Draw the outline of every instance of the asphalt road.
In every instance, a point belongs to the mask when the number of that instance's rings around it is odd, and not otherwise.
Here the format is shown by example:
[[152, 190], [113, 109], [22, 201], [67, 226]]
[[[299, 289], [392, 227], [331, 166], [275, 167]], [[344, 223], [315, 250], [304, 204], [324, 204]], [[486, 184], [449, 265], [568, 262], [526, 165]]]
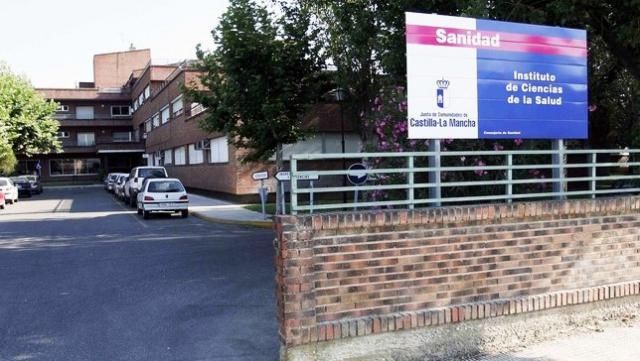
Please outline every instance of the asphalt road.
[[100, 188], [93, 189], [51, 190], [0, 211], [0, 361], [11, 360], [83, 360], [205, 360], [254, 361], [278, 359], [277, 321], [274, 292], [273, 237], [271, 231], [227, 225], [210, 224], [196, 218], [160, 217], [144, 221], [131, 210], [122, 206]]

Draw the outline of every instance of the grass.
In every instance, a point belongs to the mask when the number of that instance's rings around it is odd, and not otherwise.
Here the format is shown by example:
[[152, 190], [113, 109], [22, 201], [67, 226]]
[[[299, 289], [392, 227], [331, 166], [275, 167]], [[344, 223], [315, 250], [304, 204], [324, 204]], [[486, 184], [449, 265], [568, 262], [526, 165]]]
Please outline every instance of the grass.
[[[265, 208], [265, 213], [269, 215], [274, 215], [276, 211], [276, 204], [274, 203], [266, 203]], [[244, 206], [244, 208], [253, 211], [260, 213], [262, 213], [262, 211], [261, 204], [251, 204]], [[287, 209], [287, 213], [290, 214], [290, 206], [288, 203], [286, 206]]]

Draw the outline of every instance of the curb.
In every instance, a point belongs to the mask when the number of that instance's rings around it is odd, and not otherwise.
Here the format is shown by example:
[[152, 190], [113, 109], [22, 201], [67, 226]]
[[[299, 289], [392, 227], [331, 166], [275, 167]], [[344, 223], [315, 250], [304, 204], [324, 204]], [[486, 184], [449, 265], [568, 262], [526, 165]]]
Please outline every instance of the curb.
[[46, 189], [54, 190], [59, 189], [83, 189], [96, 188], [100, 188], [105, 187], [101, 184], [83, 185], [67, 185], [49, 186], [45, 184], [43, 184], [43, 188]]
[[208, 222], [222, 224], [239, 225], [252, 227], [256, 228], [271, 229], [273, 228], [273, 221], [245, 221], [226, 219], [207, 216], [201, 213], [196, 211], [197, 212], [191, 212], [190, 214], [195, 217], [203, 220]]

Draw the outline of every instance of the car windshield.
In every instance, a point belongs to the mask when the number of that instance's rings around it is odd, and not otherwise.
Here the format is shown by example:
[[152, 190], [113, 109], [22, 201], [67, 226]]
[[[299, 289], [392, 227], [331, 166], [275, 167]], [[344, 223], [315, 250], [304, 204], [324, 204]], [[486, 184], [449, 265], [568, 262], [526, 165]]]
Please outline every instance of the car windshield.
[[36, 181], [38, 180], [37, 176], [26, 176], [24, 177], [30, 181]]
[[109, 180], [113, 180], [112, 181], [116, 179], [117, 177], [117, 175], [113, 174], [109, 176]]
[[158, 181], [154, 182], [150, 182], [148, 188], [148, 192], [157, 193], [167, 193], [184, 192], [184, 188], [180, 182], [176, 181]]
[[145, 178], [150, 177], [155, 178], [159, 178], [166, 177], [166, 175], [163, 169], [155, 168], [143, 168], [139, 170], [139, 177]]

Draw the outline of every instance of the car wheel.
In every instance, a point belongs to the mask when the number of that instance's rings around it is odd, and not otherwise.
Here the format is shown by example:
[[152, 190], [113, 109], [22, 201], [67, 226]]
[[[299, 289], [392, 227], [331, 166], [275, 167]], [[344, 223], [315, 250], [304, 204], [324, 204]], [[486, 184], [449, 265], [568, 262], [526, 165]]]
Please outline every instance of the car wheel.
[[186, 218], [190, 215], [189, 214], [188, 210], [182, 210], [181, 212], [181, 216], [182, 218]]
[[143, 216], [143, 220], [144, 219], [146, 220], [150, 218], [150, 212], [148, 211], [144, 211], [142, 212]]
[[142, 215], [143, 214], [143, 210], [141, 208], [137, 208], [137, 213], [138, 215]]
[[5, 208], [5, 204], [0, 204], [0, 209], [4, 210]]
[[136, 200], [137, 196], [136, 194], [132, 194], [132, 196], [130, 198], [129, 202], [129, 206], [132, 208], [136, 206]]

